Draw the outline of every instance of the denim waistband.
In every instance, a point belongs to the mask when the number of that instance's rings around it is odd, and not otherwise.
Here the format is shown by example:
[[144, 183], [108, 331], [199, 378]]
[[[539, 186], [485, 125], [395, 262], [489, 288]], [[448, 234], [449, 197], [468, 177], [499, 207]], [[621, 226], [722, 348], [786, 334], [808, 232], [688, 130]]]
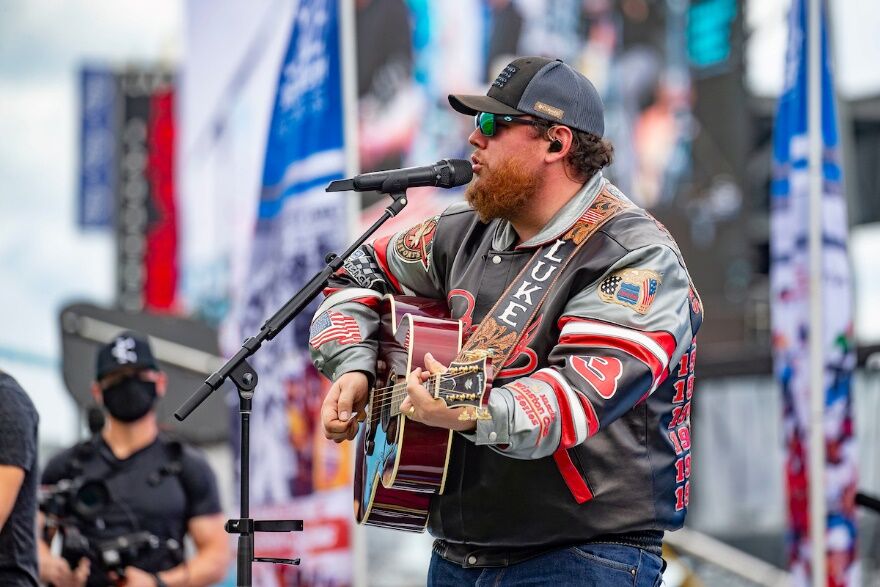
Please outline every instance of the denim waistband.
[[574, 543], [511, 548], [477, 547], [469, 544], [453, 543], [440, 539], [434, 540], [433, 551], [443, 558], [464, 567], [500, 567], [512, 565], [553, 550], [575, 545], [596, 543], [617, 544], [638, 548], [662, 558], [662, 548], [663, 530], [646, 530], [624, 533], [600, 535]]

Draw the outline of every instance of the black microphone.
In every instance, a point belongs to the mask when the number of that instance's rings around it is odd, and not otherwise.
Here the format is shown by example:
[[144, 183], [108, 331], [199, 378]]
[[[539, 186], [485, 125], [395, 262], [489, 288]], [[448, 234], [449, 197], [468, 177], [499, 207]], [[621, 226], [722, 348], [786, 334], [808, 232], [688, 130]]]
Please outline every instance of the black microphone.
[[454, 159], [445, 159], [429, 166], [404, 168], [395, 170], [381, 171], [362, 174], [349, 179], [332, 181], [324, 190], [328, 192], [347, 191], [378, 191], [384, 193], [399, 193], [410, 187], [435, 186], [443, 188], [450, 188], [465, 185], [472, 179], [473, 173], [471, 164], [468, 160]]

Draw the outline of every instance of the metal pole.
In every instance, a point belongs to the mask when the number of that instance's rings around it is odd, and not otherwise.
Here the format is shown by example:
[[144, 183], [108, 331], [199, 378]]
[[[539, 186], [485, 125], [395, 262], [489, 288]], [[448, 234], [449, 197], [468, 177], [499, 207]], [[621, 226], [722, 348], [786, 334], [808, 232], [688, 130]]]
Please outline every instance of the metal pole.
[[825, 396], [823, 282], [822, 235], [822, 195], [823, 189], [822, 154], [823, 138], [822, 134], [821, 51], [821, 0], [809, 0], [808, 23], [808, 126], [809, 148], [809, 242], [810, 291], [809, 297], [810, 325], [809, 330], [810, 388], [809, 467], [810, 489], [809, 495], [812, 572], [812, 586], [823, 587], [827, 584], [826, 530], [827, 520], [827, 506], [825, 496], [825, 447], [824, 424]]
[[[356, 49], [355, 4], [354, 0], [338, 0], [338, 6], [340, 38], [340, 59], [342, 74], [342, 90], [344, 141], [346, 176], [352, 177], [360, 172], [360, 165], [358, 153], [357, 53]], [[353, 514], [349, 517], [352, 540], [352, 571], [354, 587], [366, 587], [368, 570], [367, 545], [364, 527], [357, 524]], [[356, 234], [360, 215], [362, 194], [348, 194], [347, 200], [348, 234]], [[355, 450], [351, 442], [347, 450]]]

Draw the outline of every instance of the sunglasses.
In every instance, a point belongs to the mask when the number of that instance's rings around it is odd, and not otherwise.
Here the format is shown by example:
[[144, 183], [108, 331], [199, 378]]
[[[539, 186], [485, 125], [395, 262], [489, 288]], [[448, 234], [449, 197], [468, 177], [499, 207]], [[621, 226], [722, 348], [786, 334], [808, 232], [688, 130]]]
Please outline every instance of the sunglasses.
[[488, 137], [494, 136], [498, 130], [498, 126], [503, 126], [509, 124], [521, 124], [534, 125], [536, 124], [534, 120], [517, 117], [509, 115], [502, 115], [485, 112], [479, 112], [475, 117], [475, 127], [480, 130], [481, 134]]

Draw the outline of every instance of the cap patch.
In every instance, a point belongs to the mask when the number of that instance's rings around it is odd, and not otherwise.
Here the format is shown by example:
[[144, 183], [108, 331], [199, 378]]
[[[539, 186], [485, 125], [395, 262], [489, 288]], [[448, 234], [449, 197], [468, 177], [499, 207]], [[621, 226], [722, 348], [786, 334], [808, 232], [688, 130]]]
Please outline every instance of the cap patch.
[[625, 269], [614, 273], [601, 282], [598, 293], [601, 300], [607, 303], [613, 303], [629, 308], [638, 313], [643, 315], [647, 313], [654, 300], [661, 281], [660, 275], [655, 271], [644, 269]]
[[513, 64], [509, 64], [501, 71], [496, 79], [493, 83], [492, 86], [500, 88], [504, 88], [504, 87], [510, 80], [519, 70], [519, 68]]
[[119, 337], [114, 342], [111, 352], [112, 355], [120, 365], [134, 363], [139, 359], [135, 350], [136, 345], [135, 341], [129, 337]]
[[564, 110], [554, 107], [540, 101], [536, 101], [534, 105], [534, 109], [539, 112], [560, 120], [564, 117]]

